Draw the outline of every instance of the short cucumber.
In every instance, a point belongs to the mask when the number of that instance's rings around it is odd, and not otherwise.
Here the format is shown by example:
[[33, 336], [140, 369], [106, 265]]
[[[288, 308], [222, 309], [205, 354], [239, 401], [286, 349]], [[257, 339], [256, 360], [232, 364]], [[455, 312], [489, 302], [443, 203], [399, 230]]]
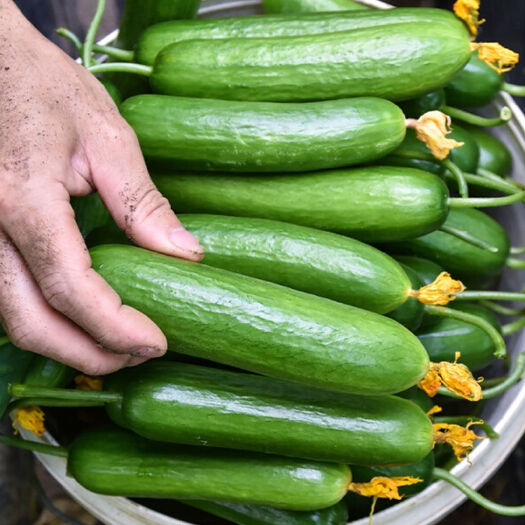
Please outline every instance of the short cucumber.
[[165, 256], [129, 246], [107, 245], [91, 249], [93, 266], [120, 295], [124, 303], [139, 309], [151, 318], [164, 332], [172, 350], [283, 379], [295, 381], [337, 391], [366, 394], [393, 393], [404, 390], [418, 382], [428, 371], [428, 355], [417, 338], [396, 322], [377, 314], [249, 277]]
[[233, 172], [298, 172], [350, 165], [377, 159], [395, 149], [405, 137], [405, 117], [399, 108], [386, 100], [368, 97], [309, 103], [283, 104], [259, 102], [236, 102], [155, 95], [140, 95], [126, 100], [120, 107], [123, 116], [136, 131], [145, 158], [165, 164], [170, 169], [209, 170], [223, 170]]
[[184, 500], [185, 504], [204, 511], [215, 516], [225, 519], [237, 525], [347, 525], [348, 519], [348, 513], [345, 503], [341, 501], [329, 507], [314, 511], [288, 511], [271, 507], [229, 503], [214, 501]]
[[167, 46], [159, 52], [152, 67], [150, 83], [154, 92], [172, 95], [213, 99], [281, 102], [322, 100], [361, 96], [375, 96], [392, 100], [404, 100], [435, 89], [447, 83], [464, 65], [470, 57], [469, 35], [465, 25], [453, 16], [448, 25], [426, 22], [397, 24], [321, 34], [289, 37], [214, 39], [212, 46], [209, 40], [184, 40]]
[[[455, 319], [426, 316], [422, 325], [416, 333], [418, 337], [425, 347], [431, 360], [435, 362], [446, 361], [454, 361], [455, 352], [459, 351], [461, 355], [460, 362], [466, 365], [471, 370], [478, 370], [490, 364], [494, 358], [494, 344], [486, 332], [471, 324]], [[455, 309], [479, 316], [485, 319], [501, 332], [501, 326], [496, 316], [486, 308], [474, 303], [459, 303], [451, 305]]]
[[[382, 27], [402, 23], [413, 23], [418, 24], [424, 21], [440, 24], [456, 23], [452, 14], [447, 10], [427, 8], [404, 8], [382, 11], [373, 10], [330, 13], [305, 13], [291, 12], [298, 7], [297, 3], [306, 0], [288, 0], [282, 2], [283, 8], [289, 11], [278, 14], [204, 19], [165, 22], [153, 25], [144, 31], [139, 40], [135, 55], [136, 60], [143, 64], [152, 65], [159, 52], [168, 45], [185, 40], [272, 37], [279, 36], [286, 37], [322, 34], [374, 27]], [[323, 3], [345, 2], [345, 4], [367, 8], [350, 0], [323, 0], [323, 2], [307, 0], [310, 7], [323, 5]]]
[[414, 238], [439, 228], [446, 219], [448, 190], [440, 178], [424, 171], [401, 167], [370, 166], [347, 170], [339, 170], [292, 175], [269, 175], [254, 177], [231, 174], [187, 174], [157, 175], [154, 179], [159, 189], [169, 200], [176, 212], [215, 214], [273, 219], [345, 234], [364, 241], [373, 242]]
[[444, 106], [446, 101], [444, 89], [440, 88], [433, 91], [428, 92], [416, 98], [405, 101], [399, 104], [399, 105], [407, 117], [412, 118], [418, 118], [425, 113], [429, 111], [439, 110]]
[[400, 265], [389, 256], [366, 244], [341, 235], [296, 225], [264, 219], [210, 215], [190, 215], [178, 214], [179, 218], [187, 229], [196, 236], [205, 252], [204, 264], [251, 276], [378, 313], [386, 313], [404, 303], [411, 288], [410, 280]]
[[491, 277], [498, 274], [504, 268], [510, 249], [510, 242], [505, 230], [493, 219], [481, 211], [474, 209], [452, 209], [445, 223], [445, 227], [449, 226], [473, 236], [491, 246], [494, 251], [476, 246], [444, 231], [435, 231], [419, 238], [390, 245], [387, 251], [398, 254], [408, 254], [432, 260], [442, 266], [456, 278], [469, 282], [474, 279]]
[[241, 453], [225, 450], [163, 444], [148, 441], [129, 432], [115, 428], [104, 428], [83, 431], [69, 447], [68, 472], [84, 487], [99, 494], [139, 497], [187, 499], [206, 499], [240, 503], [265, 505], [292, 510], [315, 510], [333, 505], [343, 497], [351, 480], [351, 474], [348, 466], [251, 453]]
[[259, 376], [180, 363], [156, 362], [132, 371], [126, 370], [106, 379], [105, 387], [121, 394], [121, 402], [106, 407], [111, 418], [116, 413], [116, 422], [144, 437], [155, 441], [243, 450], [340, 463], [384, 465], [413, 463], [428, 454], [433, 446], [433, 430], [430, 420], [420, 408], [410, 402], [395, 396], [374, 396], [364, 397], [312, 389], [305, 390], [304, 386]]
[[440, 273], [445, 270], [438, 264], [428, 259], [412, 256], [405, 256], [401, 255], [394, 258], [405, 267], [408, 267], [417, 273], [418, 277], [422, 280], [424, 285], [427, 285], [433, 282]]
[[414, 386], [407, 390], [396, 394], [398, 396], [411, 401], [418, 406], [426, 413], [434, 406], [434, 402], [423, 390], [416, 386]]
[[483, 106], [491, 102], [497, 93], [503, 88], [504, 77], [483, 61], [478, 58], [477, 52], [473, 52], [466, 66], [455, 75], [445, 87], [445, 91], [447, 103], [454, 106], [465, 107], [476, 107]]

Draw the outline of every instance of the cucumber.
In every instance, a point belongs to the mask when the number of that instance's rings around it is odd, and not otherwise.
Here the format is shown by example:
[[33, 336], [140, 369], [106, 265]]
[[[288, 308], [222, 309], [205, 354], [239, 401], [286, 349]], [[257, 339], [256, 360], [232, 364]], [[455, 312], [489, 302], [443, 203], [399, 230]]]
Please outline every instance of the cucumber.
[[213, 501], [184, 500], [185, 504], [226, 520], [237, 525], [346, 525], [348, 521], [348, 514], [346, 506], [343, 501], [324, 509], [313, 511], [288, 511], [271, 507], [229, 503]]
[[492, 247], [494, 251], [476, 246], [444, 231], [439, 230], [418, 238], [389, 245], [387, 251], [397, 254], [407, 254], [429, 259], [439, 264], [457, 278], [466, 282], [491, 277], [499, 274], [505, 265], [510, 249], [509, 239], [504, 229], [493, 219], [481, 211], [474, 209], [452, 209], [447, 218], [445, 225], [467, 233], [486, 243]]
[[214, 39], [210, 46], [210, 40], [185, 40], [166, 46], [158, 53], [152, 68], [150, 83], [154, 92], [179, 96], [211, 99], [282, 102], [323, 100], [362, 96], [375, 96], [392, 100], [404, 100], [435, 89], [447, 83], [468, 61], [470, 54], [469, 33], [461, 21], [453, 17], [448, 25], [426, 22], [398, 24], [322, 34], [290, 37]]
[[166, 336], [170, 347], [178, 352], [215, 361], [282, 379], [295, 381], [326, 389], [352, 393], [370, 394], [393, 393], [404, 390], [417, 383], [428, 371], [428, 355], [417, 338], [396, 322], [377, 314], [256, 279], [127, 246], [107, 245], [91, 249], [93, 266], [120, 295], [124, 303], [139, 309], [157, 323]]
[[435, 230], [444, 222], [448, 212], [447, 200], [448, 190], [440, 178], [424, 171], [407, 168], [374, 166], [346, 170], [337, 170], [296, 175], [270, 175], [254, 177], [231, 174], [187, 174], [157, 175], [154, 180], [158, 188], [169, 200], [176, 212], [191, 213], [204, 213], [273, 219], [340, 233], [368, 242], [377, 242], [390, 240], [411, 239]]
[[333, 505], [343, 497], [351, 480], [351, 474], [348, 466], [266, 455], [172, 445], [151, 442], [123, 430], [111, 428], [85, 430], [70, 444], [67, 470], [84, 488], [100, 494], [135, 497], [220, 500], [230, 502], [265, 505], [292, 510], [315, 510]]
[[396, 394], [396, 395], [405, 399], [409, 400], [414, 403], [418, 406], [426, 413], [434, 406], [433, 400], [422, 390], [416, 386], [414, 386], [407, 390]]
[[480, 154], [478, 165], [478, 169], [481, 168], [501, 176], [508, 176], [512, 170], [512, 157], [511, 153], [504, 143], [494, 136], [483, 130], [475, 126], [469, 126], [465, 128], [472, 136], [476, 142], [479, 148]]
[[354, 0], [263, 0], [263, 8], [265, 13], [292, 13], [315, 12], [344, 11], [366, 10], [371, 8]]
[[404, 303], [411, 289], [411, 282], [402, 267], [389, 256], [370, 246], [350, 238], [332, 233], [296, 225], [264, 219], [210, 215], [190, 215], [178, 214], [179, 218], [187, 230], [197, 237], [205, 252], [204, 264], [261, 279], [361, 308], [379, 313], [389, 312]]
[[362, 397], [311, 389], [305, 390], [304, 386], [259, 376], [179, 363], [157, 362], [129, 371], [124, 371], [106, 379], [105, 387], [121, 394], [121, 401], [114, 406], [108, 405], [108, 413], [117, 423], [124, 422], [124, 427], [146, 438], [156, 441], [244, 450], [339, 463], [386, 465], [412, 463], [426, 456], [433, 447], [433, 429], [430, 420], [422, 410], [413, 403], [395, 396], [380, 396]]
[[[465, 364], [470, 370], [478, 370], [490, 364], [494, 358], [494, 345], [490, 337], [477, 326], [455, 319], [426, 316], [421, 326], [416, 334], [425, 347], [432, 362], [453, 361], [458, 350], [461, 354], [461, 363]], [[458, 303], [451, 306], [455, 309], [479, 316], [485, 319], [501, 333], [501, 326], [496, 316], [486, 308], [477, 304], [467, 303]]]
[[440, 88], [433, 91], [428, 92], [416, 98], [405, 101], [399, 104], [399, 105], [407, 117], [412, 118], [418, 118], [428, 111], [439, 110], [444, 106], [446, 101], [444, 89]]
[[63, 387], [70, 383], [76, 373], [75, 370], [65, 365], [54, 360], [37, 354], [32, 361], [30, 366], [25, 376], [24, 384], [29, 385], [47, 387]]
[[3, 337], [0, 343], [0, 421], [8, 405], [11, 397], [8, 390], [9, 385], [21, 381], [24, 377], [34, 357], [33, 353], [26, 351], [20, 349], [8, 341], [7, 337]]
[[427, 285], [433, 282], [440, 273], [444, 271], [444, 270], [441, 266], [434, 262], [420, 257], [410, 256], [396, 256], [395, 259], [405, 267], [411, 268], [418, 276], [422, 280], [424, 285]]
[[257, 102], [231, 102], [223, 100], [206, 100], [156, 95], [140, 95], [126, 100], [120, 107], [121, 114], [135, 130], [145, 157], [173, 169], [204, 170], [226, 170], [232, 172], [298, 172], [350, 165], [377, 159], [395, 149], [405, 137], [405, 117], [399, 108], [388, 101], [369, 97], [310, 103], [284, 104]]
[[466, 66], [455, 75], [445, 87], [445, 92], [447, 103], [454, 106], [467, 107], [476, 107], [483, 106], [491, 102], [497, 93], [503, 88], [504, 77], [479, 58], [477, 52], [473, 52]]
[[[312, 35], [345, 31], [375, 27], [382, 27], [402, 23], [414, 23], [429, 22], [447, 25], [456, 23], [454, 15], [447, 10], [427, 8], [400, 8], [400, 9], [381, 11], [374, 10], [331, 13], [288, 13], [273, 15], [264, 15], [163, 22], [147, 28], [139, 39], [134, 58], [141, 64], [152, 65], [159, 52], [168, 45], [185, 40], [272, 37], [279, 36], [283, 37]], [[297, 0], [286, 0], [283, 7], [292, 9], [297, 7]], [[327, 2], [345, 1], [349, 5], [359, 5], [347, 0], [323, 0]], [[315, 6], [321, 6], [323, 2], [315, 1]]]

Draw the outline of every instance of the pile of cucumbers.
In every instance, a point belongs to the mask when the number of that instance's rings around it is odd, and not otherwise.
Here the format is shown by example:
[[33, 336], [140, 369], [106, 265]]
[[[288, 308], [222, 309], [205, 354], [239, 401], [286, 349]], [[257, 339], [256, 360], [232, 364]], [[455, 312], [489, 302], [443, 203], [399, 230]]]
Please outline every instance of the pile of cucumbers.
[[[240, 525], [343, 525], [387, 504], [380, 501], [412, 496], [439, 478], [449, 481], [482, 505], [502, 514], [525, 515], [525, 508], [505, 507], [485, 500], [447, 472], [458, 460], [466, 457], [483, 430], [492, 440], [498, 436], [474, 416], [478, 405], [471, 400], [496, 396], [520, 379], [525, 369], [525, 357], [520, 355], [511, 372], [481, 390], [472, 374], [507, 356], [503, 338], [525, 327], [523, 311], [498, 301], [525, 301], [525, 294], [494, 290], [504, 267], [525, 268], [524, 249], [512, 246], [504, 227], [479, 208], [523, 204], [525, 188], [509, 177], [513, 161], [507, 146], [477, 125], [504, 125], [510, 115], [484, 119], [463, 110], [486, 103], [502, 88], [519, 95], [519, 87], [504, 83], [500, 74], [472, 53], [470, 28], [451, 11], [427, 8], [372, 9], [351, 0], [263, 0], [264, 15], [227, 18], [195, 18], [199, 1], [128, 0], [116, 48], [83, 43], [84, 64], [109, 87], [123, 116], [134, 129], [156, 185], [168, 199], [185, 227], [199, 239], [206, 256], [197, 264], [136, 248], [117, 228], [96, 195], [75, 201], [76, 218], [90, 248], [93, 266], [118, 293], [123, 302], [147, 314], [165, 332], [171, 352], [163, 358], [105, 377], [102, 384], [76, 377], [76, 383], [92, 385], [91, 391], [69, 388], [77, 372], [49, 359], [29, 358], [4, 339], [2, 353], [8, 364], [0, 373], [11, 386], [0, 393], [0, 412], [14, 414], [19, 425], [29, 428], [20, 414], [34, 406], [67, 408], [94, 407], [98, 425], [89, 425], [63, 448], [0, 435], [2, 442], [67, 458], [68, 473], [88, 489], [101, 494], [179, 500], [176, 516], [192, 520], [196, 511]], [[456, 147], [439, 158], [420, 140], [420, 123], [428, 117], [437, 126], [440, 120]], [[444, 381], [435, 400], [426, 386], [434, 373]], [[98, 63], [91, 50], [115, 57]], [[460, 379], [447, 383], [446, 370], [453, 370]], [[460, 434], [468, 443], [463, 449], [452, 439]], [[448, 133], [446, 111], [455, 119]], [[442, 414], [433, 415], [436, 404], [444, 407]], [[502, 324], [502, 314], [516, 319]]]

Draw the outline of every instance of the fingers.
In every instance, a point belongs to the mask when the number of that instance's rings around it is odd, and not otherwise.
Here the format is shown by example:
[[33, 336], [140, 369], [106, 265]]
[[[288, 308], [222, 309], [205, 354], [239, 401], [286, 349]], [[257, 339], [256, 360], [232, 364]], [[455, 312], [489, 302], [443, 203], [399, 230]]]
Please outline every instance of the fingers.
[[73, 321], [91, 335], [94, 340], [114, 352], [131, 354], [136, 357], [157, 357], [166, 351], [167, 343], [163, 334], [153, 322], [135, 309], [123, 305], [115, 291], [92, 269], [89, 254], [74, 220], [73, 212], [69, 204], [67, 192], [61, 185], [48, 183], [46, 187], [46, 200], [36, 203], [28, 197], [20, 204], [20, 212], [0, 217], [3, 227], [16, 246], [37, 284], [43, 297], [49, 305]]
[[99, 139], [88, 153], [90, 160], [91, 175], [102, 199], [117, 223], [135, 243], [155, 251], [196, 261], [202, 260], [203, 250], [196, 238], [187, 231], [176, 217], [168, 202], [155, 187], [147, 171], [135, 134], [123, 120], [115, 128], [112, 135], [106, 136], [104, 141]]
[[11, 340], [22, 349], [32, 351], [59, 361], [90, 375], [103, 375], [117, 370], [123, 367], [138, 364], [145, 359], [128, 355], [111, 353], [100, 347], [96, 342], [77, 326], [48, 305], [20, 255], [10, 241], [0, 232], [0, 306], [2, 321]]

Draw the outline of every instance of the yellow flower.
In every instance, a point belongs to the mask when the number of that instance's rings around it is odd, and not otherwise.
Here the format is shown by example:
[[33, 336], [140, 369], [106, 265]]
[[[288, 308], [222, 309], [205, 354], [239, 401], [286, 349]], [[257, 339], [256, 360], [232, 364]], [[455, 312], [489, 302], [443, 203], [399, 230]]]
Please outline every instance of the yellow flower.
[[477, 436], [470, 428], [472, 425], [483, 424], [483, 421], [472, 421], [464, 427], [455, 424], [439, 423], [433, 423], [434, 433], [434, 443], [447, 443], [451, 446], [458, 461], [462, 461], [466, 457], [468, 462], [470, 463], [469, 452], [473, 449], [475, 440], [487, 439], [485, 437]]
[[476, 36], [478, 32], [478, 26], [485, 22], [485, 20], [479, 20], [479, 14], [480, 0], [457, 0], [453, 6], [453, 9], [456, 16], [465, 22], [470, 32], [474, 36]]
[[465, 287], [461, 281], [452, 279], [448, 272], [441, 272], [433, 282], [427, 285], [422, 287], [418, 290], [411, 290], [408, 295], [417, 299], [423, 304], [444, 306], [455, 299], [457, 295], [465, 290]]
[[17, 409], [13, 425], [14, 433], [18, 435], [18, 427], [20, 427], [29, 430], [39, 437], [43, 435], [45, 431], [44, 423], [45, 415], [41, 408], [36, 406], [28, 406]]
[[102, 378], [86, 376], [87, 375], [79, 375], [74, 378], [74, 381], [77, 389], [85, 391], [102, 391], [103, 382]]
[[491, 68], [495, 70], [500, 74], [510, 71], [519, 61], [519, 54], [508, 49], [495, 42], [489, 43], [471, 43], [471, 50], [473, 51], [477, 50], [479, 59], [487, 63]]

